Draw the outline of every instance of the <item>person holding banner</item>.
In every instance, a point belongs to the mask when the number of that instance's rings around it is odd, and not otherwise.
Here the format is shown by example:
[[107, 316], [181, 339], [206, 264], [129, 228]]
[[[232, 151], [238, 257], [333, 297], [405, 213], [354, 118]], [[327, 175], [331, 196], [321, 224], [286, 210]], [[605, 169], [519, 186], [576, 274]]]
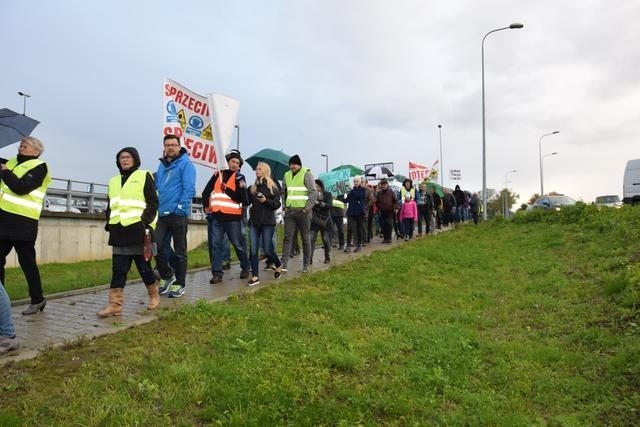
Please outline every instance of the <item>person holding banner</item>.
[[167, 256], [170, 251], [166, 246], [159, 248], [156, 261], [160, 276], [160, 294], [167, 294], [171, 298], [179, 298], [184, 294], [186, 283], [187, 261], [187, 229], [192, 199], [195, 194], [195, 185], [196, 171], [185, 148], [180, 146], [180, 138], [172, 134], [166, 134], [163, 140], [164, 146], [164, 156], [160, 161], [156, 174], [156, 180], [159, 202], [158, 212], [159, 216], [156, 234], [157, 241], [164, 245], [168, 244], [165, 234], [172, 234], [176, 263], [175, 270], [170, 267]]
[[243, 161], [239, 151], [232, 150], [225, 156], [229, 169], [215, 172], [203, 190], [202, 197], [203, 203], [208, 202], [208, 208], [209, 212], [207, 216], [211, 230], [209, 234], [214, 250], [212, 270], [212, 278], [210, 283], [214, 284], [221, 283], [223, 279], [223, 261], [226, 251], [224, 238], [225, 234], [233, 246], [240, 263], [241, 270], [240, 279], [246, 279], [250, 276], [246, 239], [242, 232], [243, 204], [247, 204], [246, 179], [240, 172]]
[[287, 262], [291, 253], [291, 248], [294, 236], [296, 230], [298, 230], [302, 238], [303, 246], [303, 273], [309, 272], [310, 258], [311, 254], [310, 237], [310, 226], [312, 209], [316, 202], [317, 192], [314, 178], [310, 169], [302, 167], [302, 163], [299, 155], [294, 155], [289, 160], [289, 164], [290, 170], [285, 173], [284, 178], [283, 192], [285, 209], [284, 212], [284, 233], [282, 263], [282, 270], [287, 272]]

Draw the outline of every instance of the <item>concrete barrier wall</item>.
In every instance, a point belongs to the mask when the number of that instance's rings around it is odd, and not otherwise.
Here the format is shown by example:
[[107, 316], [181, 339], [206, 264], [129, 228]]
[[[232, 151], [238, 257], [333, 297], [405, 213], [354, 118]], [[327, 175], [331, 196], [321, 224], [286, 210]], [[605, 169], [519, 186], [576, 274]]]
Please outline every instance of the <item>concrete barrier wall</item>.
[[[38, 238], [36, 242], [36, 251], [38, 264], [42, 264], [58, 262], [65, 263], [103, 259], [111, 258], [112, 251], [108, 243], [108, 233], [104, 230], [105, 220], [103, 215], [96, 215], [47, 212], [43, 212], [39, 222]], [[207, 239], [207, 221], [190, 221], [188, 235], [188, 248], [192, 249], [198, 246]], [[13, 250], [7, 258], [7, 267], [19, 267], [16, 254]]]

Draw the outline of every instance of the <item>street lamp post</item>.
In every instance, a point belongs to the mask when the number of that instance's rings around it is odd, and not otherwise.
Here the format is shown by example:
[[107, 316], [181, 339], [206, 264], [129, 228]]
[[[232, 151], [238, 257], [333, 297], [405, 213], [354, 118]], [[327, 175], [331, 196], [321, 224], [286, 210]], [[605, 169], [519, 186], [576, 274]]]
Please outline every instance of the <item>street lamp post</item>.
[[441, 187], [444, 187], [443, 181], [444, 173], [443, 163], [442, 146], [442, 133], [441, 128], [442, 130], [442, 125], [440, 124], [438, 125], [439, 133], [439, 140], [440, 146], [439, 144], [440, 150], [440, 169]]
[[235, 124], [236, 132], [236, 134], [237, 144], [236, 148], [239, 152], [240, 138], [240, 126], [239, 124]]
[[540, 192], [540, 196], [544, 195], [543, 174], [543, 162], [542, 158], [543, 158], [541, 150], [541, 144], [544, 137], [560, 133], [557, 130], [543, 135], [539, 138], [539, 150], [540, 172], [540, 186], [541, 190]]
[[28, 98], [32, 95], [30, 95], [21, 91], [19, 91], [18, 94], [23, 97], [23, 115], [26, 115], [26, 104], [27, 98]]
[[485, 95], [484, 50], [484, 43], [487, 36], [492, 33], [499, 31], [510, 29], [519, 29], [523, 28], [523, 24], [519, 23], [513, 23], [507, 27], [495, 29], [485, 34], [482, 40], [482, 140], [482, 158], [483, 180], [482, 196], [483, 200], [483, 220], [487, 220], [486, 174], [486, 135], [485, 112]]
[[325, 172], [327, 172], [327, 174], [329, 170], [328, 167], [328, 154], [320, 154], [322, 155], [320, 156], [325, 158]]
[[517, 173], [517, 170], [512, 170], [505, 173], [505, 187], [504, 185], [505, 190], [505, 194], [503, 198], [503, 212], [504, 218], [507, 218], [509, 211], [509, 202], [510, 196], [508, 188], [508, 175], [512, 174], [513, 173]]
[[[541, 190], [542, 192], [543, 186], [543, 162], [542, 160], [547, 157], [559, 154], [558, 152], [552, 152], [541, 157], [540, 169], [541, 183]], [[545, 194], [541, 192], [540, 197], [541, 196]]]

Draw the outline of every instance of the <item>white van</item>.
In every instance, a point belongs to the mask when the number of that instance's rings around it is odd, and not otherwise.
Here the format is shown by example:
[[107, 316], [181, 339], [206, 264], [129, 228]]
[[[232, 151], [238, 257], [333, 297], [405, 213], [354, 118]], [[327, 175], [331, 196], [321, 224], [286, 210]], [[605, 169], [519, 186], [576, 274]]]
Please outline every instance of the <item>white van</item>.
[[625, 170], [623, 185], [623, 203], [628, 204], [633, 204], [640, 203], [640, 159], [628, 160]]

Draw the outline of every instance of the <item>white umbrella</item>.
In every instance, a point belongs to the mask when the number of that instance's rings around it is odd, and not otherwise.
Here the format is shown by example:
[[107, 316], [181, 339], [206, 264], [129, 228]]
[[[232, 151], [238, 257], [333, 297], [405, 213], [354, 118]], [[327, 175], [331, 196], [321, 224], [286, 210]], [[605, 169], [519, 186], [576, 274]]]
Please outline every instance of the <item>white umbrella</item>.
[[367, 178], [372, 178], [378, 180], [384, 178], [393, 177], [394, 173], [386, 167], [380, 166], [375, 166], [364, 171], [364, 176]]

